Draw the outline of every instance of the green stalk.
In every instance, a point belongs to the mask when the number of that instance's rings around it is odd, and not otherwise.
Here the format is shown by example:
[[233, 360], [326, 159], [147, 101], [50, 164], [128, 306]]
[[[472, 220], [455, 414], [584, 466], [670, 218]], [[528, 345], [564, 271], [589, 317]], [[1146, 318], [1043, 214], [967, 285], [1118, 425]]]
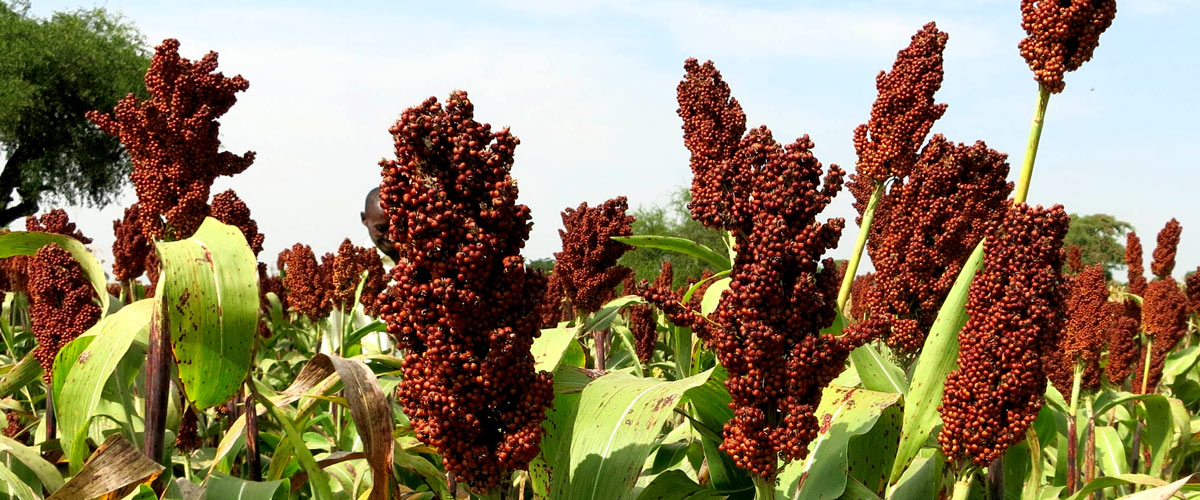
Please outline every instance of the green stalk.
[[754, 474], [751, 475], [755, 488], [755, 500], [776, 500], [776, 491], [774, 485], [774, 478], [764, 478]]
[[1073, 494], [1078, 486], [1078, 477], [1079, 473], [1078, 464], [1077, 412], [1081, 386], [1082, 371], [1082, 364], [1076, 363], [1074, 369], [1071, 397], [1068, 412], [1068, 419], [1067, 452], [1068, 456], [1067, 471], [1067, 494]]
[[839, 311], [843, 309], [849, 297], [854, 279], [866, 244], [877, 206], [883, 194], [885, 187], [884, 183], [878, 183], [870, 198], [862, 216], [862, 221], [853, 252], [847, 266], [839, 291], [837, 302], [837, 307]]
[[1086, 442], [1085, 455], [1084, 480], [1083, 484], [1087, 484], [1096, 478], [1095, 418], [1095, 414], [1093, 406], [1094, 394], [1089, 394], [1084, 396], [1085, 406], [1087, 414]]
[[974, 475], [972, 471], [968, 470], [963, 472], [954, 484], [951, 500], [967, 500], [970, 495], [970, 486], [974, 479]]
[[1146, 354], [1143, 365], [1143, 372], [1142, 374], [1143, 378], [1141, 386], [1141, 394], [1147, 394], [1148, 388], [1148, 379], [1152, 354], [1153, 342], [1153, 338], [1148, 338], [1146, 345]]
[[1030, 182], [1042, 131], [1046, 109], [1050, 95], [1049, 90], [1043, 85], [1039, 85], [1038, 99], [1031, 128], [1021, 172], [1013, 201], [1017, 203], [1022, 203], [1026, 201]]

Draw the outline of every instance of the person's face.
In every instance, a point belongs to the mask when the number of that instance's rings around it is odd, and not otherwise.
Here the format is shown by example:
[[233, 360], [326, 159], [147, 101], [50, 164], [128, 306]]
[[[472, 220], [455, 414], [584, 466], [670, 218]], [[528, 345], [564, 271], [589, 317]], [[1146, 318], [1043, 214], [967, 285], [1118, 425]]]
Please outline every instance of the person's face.
[[374, 244], [386, 255], [393, 256], [396, 251], [393, 244], [388, 237], [388, 218], [382, 209], [378, 204], [371, 204], [361, 215], [362, 221], [368, 232]]

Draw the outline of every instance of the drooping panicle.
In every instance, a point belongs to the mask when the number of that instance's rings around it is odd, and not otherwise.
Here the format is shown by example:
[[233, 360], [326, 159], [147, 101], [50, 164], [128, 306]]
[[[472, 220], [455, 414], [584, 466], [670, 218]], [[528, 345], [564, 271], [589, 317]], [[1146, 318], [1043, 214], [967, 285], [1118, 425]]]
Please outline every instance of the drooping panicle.
[[1172, 218], [1159, 233], [1157, 237], [1157, 245], [1152, 255], [1151, 272], [1158, 279], [1169, 278], [1175, 266], [1175, 259], [1182, 228], [1178, 221]]
[[1103, 267], [1099, 264], [1083, 268], [1070, 281], [1066, 301], [1067, 321], [1065, 330], [1060, 334], [1056, 345], [1044, 354], [1046, 373], [1062, 394], [1071, 394], [1075, 367], [1082, 365], [1081, 388], [1090, 391], [1098, 388], [1101, 380], [1100, 358], [1111, 323], [1116, 320], [1108, 306], [1108, 290]]
[[1141, 296], [1144, 292], [1147, 282], [1144, 273], [1143, 252], [1140, 240], [1135, 231], [1127, 234], [1127, 240], [1125, 252], [1125, 260], [1127, 267], [1127, 279], [1130, 293]]
[[944, 425], [937, 438], [947, 459], [962, 465], [968, 461], [985, 467], [1012, 445], [1022, 440], [1042, 405], [1046, 382], [1041, 355], [1055, 345], [1065, 322], [1062, 269], [1062, 242], [1069, 224], [1069, 217], [1058, 204], [1050, 209], [1030, 207], [1022, 203], [1010, 208], [998, 230], [986, 239], [984, 264], [970, 287], [966, 310], [969, 318], [959, 334], [960, 353], [958, 366], [947, 378], [940, 410]]
[[112, 222], [115, 237], [112, 248], [113, 258], [113, 275], [116, 280], [125, 283], [138, 277], [145, 273], [145, 267], [148, 255], [153, 249], [151, 243], [142, 233], [140, 224], [138, 220], [138, 204], [135, 203], [125, 209], [123, 218]]
[[746, 183], [738, 179], [740, 172], [726, 163], [734, 154], [746, 129], [746, 117], [738, 101], [732, 97], [730, 88], [712, 62], [707, 60], [702, 66], [694, 57], [685, 61], [685, 76], [677, 88], [679, 107], [676, 111], [683, 120], [684, 144], [691, 153], [690, 164], [693, 175], [691, 191], [692, 199], [688, 206], [693, 219], [709, 227], [729, 228], [734, 223], [732, 218], [740, 216], [741, 208], [735, 201], [743, 197], [738, 193]]
[[218, 118], [225, 114], [237, 100], [235, 94], [246, 90], [250, 83], [239, 75], [229, 79], [217, 71], [217, 52], [210, 52], [197, 62], [179, 56], [179, 41], [167, 38], [156, 49], [145, 79], [150, 99], [140, 102], [131, 94], [118, 103], [111, 115], [92, 110], [87, 117], [107, 133], [118, 137], [130, 155], [133, 165], [131, 179], [136, 191], [140, 208], [138, 215], [145, 236], [155, 239], [183, 239], [194, 233], [209, 212], [208, 200], [212, 183], [216, 177], [233, 175], [243, 171], [255, 160], [253, 151], [238, 156], [220, 149]]
[[288, 303], [291, 309], [303, 314], [313, 321], [326, 317], [331, 311], [334, 305], [331, 299], [331, 275], [320, 266], [310, 246], [296, 243], [288, 254], [285, 262], [283, 284], [287, 291]]
[[28, 216], [25, 221], [27, 230], [30, 231], [50, 233], [68, 236], [82, 243], [87, 244], [92, 243], [93, 240], [83, 235], [81, 231], [77, 229], [75, 223], [70, 221], [67, 213], [61, 209], [54, 209], [39, 216]]
[[1099, 44], [1100, 35], [1111, 25], [1116, 13], [1116, 0], [1021, 0], [1022, 27], [1028, 35], [1018, 45], [1021, 54], [1034, 74], [1034, 78], [1052, 93], [1060, 93], [1065, 87], [1064, 74], [1078, 69], [1084, 63], [1090, 60]]
[[258, 225], [251, 217], [250, 209], [238, 196], [234, 190], [230, 189], [213, 196], [210, 213], [212, 217], [223, 223], [237, 227], [242, 233], [255, 256], [262, 252], [265, 236], [258, 231]]
[[1192, 313], [1200, 313], [1200, 267], [1186, 278], [1185, 283], [1186, 294], [1188, 298], [1188, 311]]
[[39, 249], [28, 261], [28, 295], [30, 304], [29, 313], [32, 332], [37, 340], [34, 356], [42, 367], [44, 380], [49, 384], [52, 375], [54, 358], [62, 347], [82, 334], [99, 320], [101, 312], [96, 299], [96, 292], [78, 262], [65, 250], [54, 244], [49, 244]]
[[632, 269], [616, 263], [633, 246], [615, 241], [612, 236], [631, 236], [634, 217], [626, 215], [627, 205], [626, 198], [622, 196], [607, 201], [597, 207], [588, 207], [587, 202], [583, 203], [576, 209], [566, 209], [561, 213], [565, 230], [559, 230], [563, 251], [555, 253], [554, 273], [568, 300], [576, 311], [585, 314], [596, 312], [610, 298], [616, 285], [633, 273]]
[[[1175, 280], [1169, 277], [1151, 282], [1146, 288], [1142, 310], [1142, 321], [1141, 326], [1149, 341], [1150, 355], [1149, 371], [1145, 369], [1146, 356], [1144, 349], [1133, 371], [1134, 377], [1131, 388], [1140, 393], [1144, 384], [1146, 393], [1154, 393], [1160, 380], [1166, 358], [1187, 332], [1187, 298]], [[1149, 376], [1144, 378], [1143, 373]]]
[[[935, 23], [930, 22], [912, 36], [910, 45], [899, 52], [890, 72], [880, 72], [876, 81], [878, 96], [873, 105], [868, 123], [859, 125], [854, 132], [854, 144], [858, 159], [852, 184], [869, 186], [866, 190], [868, 194], [878, 182], [907, 176], [917, 162], [919, 153], [935, 121], [944, 114], [948, 105], [934, 103], [934, 94], [939, 90], [943, 80], [943, 54], [948, 38], [946, 33], [938, 30]], [[865, 207], [866, 199], [856, 197], [860, 215]]]
[[405, 111], [392, 129], [397, 159], [382, 161], [381, 204], [390, 221], [389, 234], [400, 257], [393, 270], [390, 298], [381, 313], [404, 356], [398, 397], [419, 439], [437, 449], [447, 470], [477, 491], [489, 490], [508, 478], [511, 471], [525, 468], [539, 451], [544, 413], [554, 396], [550, 373], [535, 371], [530, 348], [539, 333], [539, 307], [546, 289], [546, 278], [526, 265], [520, 254], [531, 228], [529, 207], [517, 202], [518, 188], [510, 173], [518, 140], [506, 129], [495, 131], [474, 119], [474, 108], [465, 91], [454, 91], [444, 106], [433, 97]]

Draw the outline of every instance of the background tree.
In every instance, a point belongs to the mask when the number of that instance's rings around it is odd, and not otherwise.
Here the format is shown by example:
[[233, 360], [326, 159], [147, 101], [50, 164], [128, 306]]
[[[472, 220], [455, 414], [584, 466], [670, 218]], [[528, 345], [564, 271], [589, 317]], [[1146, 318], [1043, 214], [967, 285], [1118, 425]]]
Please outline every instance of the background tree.
[[6, 225], [17, 218], [37, 212], [43, 197], [102, 208], [114, 199], [128, 178], [131, 163], [117, 139], [101, 131], [84, 118], [89, 110], [111, 110], [118, 100], [131, 92], [145, 95], [142, 79], [150, 60], [141, 33], [132, 25], [102, 9], [55, 13], [49, 20], [30, 16], [28, 2], [0, 3], [0, 147], [5, 161], [0, 176], [0, 225]]
[[1064, 241], [1064, 248], [1074, 245], [1081, 247], [1082, 260], [1085, 265], [1102, 264], [1109, 279], [1114, 269], [1124, 267], [1124, 246], [1118, 241], [1134, 229], [1132, 225], [1107, 214], [1093, 214], [1087, 215], [1071, 214], [1069, 230]]
[[[704, 226], [691, 218], [687, 205], [691, 200], [690, 188], [682, 187], [674, 193], [666, 205], [642, 207], [630, 212], [636, 219], [633, 225], [633, 234], [639, 235], [671, 236], [689, 239], [719, 252], [727, 251], [721, 232]], [[663, 261], [672, 262], [675, 288], [687, 283], [688, 278], [698, 278], [708, 266], [700, 259], [669, 251], [647, 248], [636, 248], [625, 253], [618, 263], [633, 269], [638, 280], [652, 280], [658, 276]]]

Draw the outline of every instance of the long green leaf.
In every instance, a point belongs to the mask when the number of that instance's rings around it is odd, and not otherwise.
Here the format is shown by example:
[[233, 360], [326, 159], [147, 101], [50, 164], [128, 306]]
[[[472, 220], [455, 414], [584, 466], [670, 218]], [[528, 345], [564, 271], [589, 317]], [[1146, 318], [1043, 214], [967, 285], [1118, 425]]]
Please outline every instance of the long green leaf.
[[42, 373], [42, 368], [34, 356], [34, 352], [30, 351], [27, 355], [0, 378], [0, 398], [6, 397], [12, 395], [38, 378]]
[[[308, 475], [308, 483], [311, 487], [314, 499], [321, 500], [332, 500], [333, 496], [329, 485], [330, 477], [317, 463], [307, 446], [302, 435], [296, 427], [294, 422], [284, 414], [282, 410], [276, 406], [266, 397], [262, 395], [260, 389], [259, 400], [284, 430], [284, 436], [290, 442], [299, 462]], [[262, 389], [268, 389], [265, 385]]]
[[967, 319], [965, 307], [970, 286], [983, 261], [984, 246], [982, 240], [965, 264], [939, 312], [917, 360], [907, 398], [899, 447], [892, 471], [891, 482], [896, 483], [941, 420], [937, 410], [941, 402], [946, 377], [957, 364], [959, 346], [957, 336]]
[[6, 491], [14, 495], [17, 500], [40, 500], [40, 496], [36, 494], [30, 486], [26, 484], [11, 470], [4, 463], [0, 462], [0, 484], [6, 489], [0, 492]]
[[1080, 500], [1087, 497], [1091, 493], [1116, 486], [1125, 485], [1129, 485], [1150, 486], [1155, 487], [1165, 486], [1169, 483], [1161, 479], [1143, 474], [1123, 474], [1118, 476], [1107, 476], [1098, 478], [1086, 484], [1079, 491], [1067, 498], [1070, 500]]
[[186, 396], [199, 410], [224, 403], [239, 390], [249, 370], [254, 337], [256, 333], [259, 307], [257, 266], [255, 258], [240, 230], [207, 217], [194, 235], [186, 240], [155, 243], [162, 266], [159, 293], [180, 381]]
[[645, 235], [623, 237], [612, 237], [613, 240], [639, 247], [660, 249], [688, 255], [702, 260], [712, 266], [714, 272], [724, 271], [731, 268], [731, 261], [729, 257], [691, 240], [677, 237]]
[[85, 248], [83, 244], [73, 238], [57, 234], [37, 232], [11, 232], [0, 234], [0, 259], [20, 255], [34, 255], [39, 249], [47, 244], [54, 243], [70, 253], [81, 266], [97, 294], [100, 302], [101, 313], [105, 314], [109, 309], [110, 296], [107, 292], [107, 282], [103, 268], [94, 255]]
[[287, 479], [263, 482], [250, 481], [218, 473], [207, 478], [205, 499], [210, 500], [284, 500], [289, 497], [290, 485]]
[[887, 408], [867, 433], [852, 437], [849, 442], [848, 451], [848, 467], [850, 476], [855, 478], [876, 495], [881, 496], [885, 493], [897, 446], [903, 411], [901, 405], [892, 405]]
[[827, 500], [838, 498], [845, 489], [847, 475], [847, 450], [850, 438], [868, 432], [885, 409], [900, 400], [900, 394], [871, 391], [864, 389], [830, 386], [823, 391], [821, 401], [814, 415], [820, 423], [817, 437], [809, 444], [809, 455], [805, 460], [788, 464], [779, 474], [776, 490], [780, 498]]
[[535, 370], [553, 372], [557, 369], [564, 353], [574, 340], [577, 333], [575, 328], [556, 327], [541, 330], [539, 337], [534, 340], [531, 351], [535, 361]]
[[703, 428], [692, 421], [693, 426], [702, 437], [701, 446], [709, 468], [709, 478], [713, 487], [721, 491], [736, 491], [754, 487], [748, 474], [736, 466], [730, 456], [718, 448], [722, 441], [721, 433], [724, 426], [734, 415], [729, 406], [732, 399], [723, 383], [728, 377], [724, 367], [717, 366], [710, 378], [702, 385], [688, 391], [687, 395], [693, 409], [695, 418]]
[[636, 295], [627, 295], [615, 299], [603, 305], [600, 310], [588, 317], [578, 329], [578, 333], [582, 334], [593, 331], [606, 329], [617, 316], [621, 309], [630, 305], [645, 303], [645, 300]]
[[63, 479], [54, 465], [42, 458], [38, 450], [20, 443], [10, 438], [0, 435], [0, 453], [9, 453], [31, 470], [48, 490], [53, 491], [63, 486]]
[[71, 471], [78, 471], [82, 467], [87, 451], [85, 443], [89, 421], [96, 414], [104, 387], [137, 336], [148, 328], [152, 311], [156, 304], [154, 299], [144, 299], [121, 309], [113, 315], [103, 318], [82, 337], [74, 340], [60, 352], [55, 364], [54, 385], [56, 390], [55, 409], [62, 437], [61, 443], [70, 463]]
[[[662, 426], [688, 390], [703, 384], [711, 374], [711, 370], [673, 383], [650, 378], [641, 378], [618, 372], [610, 373], [590, 383], [582, 392], [569, 445], [568, 461], [551, 463], [553, 484], [551, 498], [573, 500], [623, 499], [633, 486]], [[561, 441], [555, 454], [560, 458], [564, 455]]]
[[895, 393], [907, 396], [908, 390], [908, 383], [902, 370], [894, 364], [889, 361], [871, 344], [866, 344], [854, 349], [851, 353], [852, 362], [863, 384], [864, 388], [875, 391]]
[[680, 470], [670, 470], [658, 476], [637, 496], [637, 500], [706, 500], [724, 498], [711, 489], [698, 484]]
[[1144, 409], [1145, 425], [1142, 430], [1142, 440], [1151, 450], [1151, 460], [1149, 474], [1156, 477], [1160, 477], [1171, 446], [1174, 430], [1174, 422], [1170, 403], [1167, 397], [1157, 394], [1142, 394], [1118, 393], [1117, 397], [1109, 401], [1095, 412], [1098, 416], [1104, 414], [1114, 406], [1130, 401], [1138, 401]]
[[1096, 459], [1101, 470], [1105, 476], [1118, 476], [1129, 473], [1129, 464], [1125, 453], [1126, 445], [1121, 439], [1116, 428], [1107, 426], [1097, 426], [1094, 428], [1096, 435]]

